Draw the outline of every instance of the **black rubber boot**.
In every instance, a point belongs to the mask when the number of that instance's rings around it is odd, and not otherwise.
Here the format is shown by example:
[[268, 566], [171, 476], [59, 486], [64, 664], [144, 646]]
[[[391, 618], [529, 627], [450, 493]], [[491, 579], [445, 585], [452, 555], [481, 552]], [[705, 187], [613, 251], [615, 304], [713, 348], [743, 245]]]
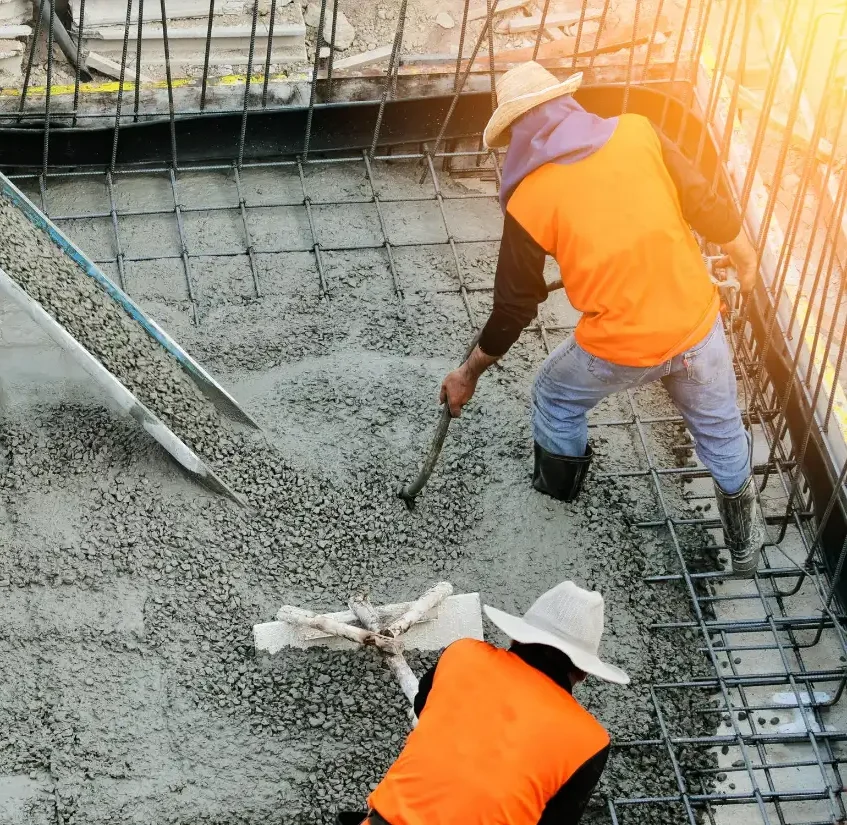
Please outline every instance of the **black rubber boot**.
[[757, 502], [756, 489], [751, 476], [739, 491], [731, 495], [726, 494], [715, 482], [715, 489], [719, 513], [724, 531], [725, 541], [730, 552], [733, 570], [736, 576], [752, 576], [758, 567], [762, 548], [765, 538], [765, 532]]
[[535, 441], [534, 450], [533, 488], [560, 501], [571, 502], [576, 499], [581, 489], [593, 455], [591, 445], [587, 446], [585, 455], [581, 457], [558, 455], [547, 451]]

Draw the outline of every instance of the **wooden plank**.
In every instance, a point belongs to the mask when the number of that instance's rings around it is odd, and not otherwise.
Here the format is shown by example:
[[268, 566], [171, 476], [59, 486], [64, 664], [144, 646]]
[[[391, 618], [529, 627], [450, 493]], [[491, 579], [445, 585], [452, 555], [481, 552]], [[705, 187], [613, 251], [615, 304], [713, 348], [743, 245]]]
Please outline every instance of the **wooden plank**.
[[[494, 11], [495, 15], [523, 8], [528, 5], [531, 0], [499, 0]], [[472, 5], [469, 9], [468, 14], [468, 21], [473, 21], [486, 18], [488, 13], [488, 7], [487, 3], [483, 2]]]
[[[566, 35], [563, 39], [541, 44], [535, 59], [540, 62], [565, 58], [587, 57], [593, 54], [611, 53], [647, 42], [652, 35], [655, 20], [640, 20], [636, 31], [631, 22], [593, 34], [583, 34], [578, 43], [575, 36]], [[534, 47], [497, 51], [494, 56], [494, 65], [525, 62], [533, 59]], [[486, 56], [477, 58], [472, 68], [488, 68], [489, 60]], [[670, 31], [666, 19], [661, 17], [657, 31], [664, 34]]]
[[[545, 26], [567, 26], [573, 23], [577, 23], [581, 20], [595, 20], [600, 18], [602, 14], [602, 9], [586, 9], [584, 16], [580, 12], [548, 13], [545, 22]], [[510, 20], [508, 24], [509, 33], [518, 33], [536, 30], [542, 25], [541, 14], [534, 15]]]
[[562, 30], [554, 26], [546, 26], [544, 30], [545, 34], [552, 40], [563, 40], [566, 36]]
[[[120, 80], [121, 76], [121, 65], [94, 52], [89, 52], [86, 61], [87, 68], [95, 70], [109, 77]], [[127, 80], [135, 80], [136, 76], [135, 67], [128, 64], [125, 68], [124, 77]], [[137, 76], [141, 82], [152, 82], [151, 78], [142, 73]]]
[[392, 54], [393, 46], [387, 45], [349, 57], [334, 61], [333, 68], [337, 70], [354, 69], [373, 64], [389, 58]]
[[[772, 109], [768, 112], [768, 126], [782, 132], [788, 131], [791, 142], [805, 150], [810, 148], [812, 135], [807, 131], [807, 127], [799, 119], [794, 123], [793, 127], [789, 129], [787, 116]], [[761, 114], [763, 110], [763, 100], [755, 93], [742, 86], [738, 86], [738, 102], [739, 108], [749, 110]], [[820, 137], [815, 152], [817, 159], [827, 164], [833, 160], [834, 148], [829, 140]], [[735, 83], [727, 78], [726, 83], [731, 87]]]

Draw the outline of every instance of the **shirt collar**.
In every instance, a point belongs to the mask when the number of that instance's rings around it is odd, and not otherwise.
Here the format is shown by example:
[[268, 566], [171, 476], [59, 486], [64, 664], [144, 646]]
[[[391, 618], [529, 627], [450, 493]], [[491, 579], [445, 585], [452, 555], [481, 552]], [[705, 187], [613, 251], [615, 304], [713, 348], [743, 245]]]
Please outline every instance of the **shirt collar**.
[[572, 687], [569, 675], [569, 662], [564, 654], [554, 648], [546, 645], [512, 643], [510, 650], [527, 664], [541, 672], [570, 694], [572, 694]]

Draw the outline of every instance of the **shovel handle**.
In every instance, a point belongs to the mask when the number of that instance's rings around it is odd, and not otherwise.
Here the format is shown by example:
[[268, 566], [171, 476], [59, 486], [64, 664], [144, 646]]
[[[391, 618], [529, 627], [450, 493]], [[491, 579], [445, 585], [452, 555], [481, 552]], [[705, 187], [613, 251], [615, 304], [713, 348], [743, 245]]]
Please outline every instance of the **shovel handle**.
[[[407, 485], [398, 489], [398, 496], [406, 502], [407, 506], [412, 507], [415, 499], [429, 480], [441, 451], [452, 418], [447, 401], [442, 406], [434, 437], [422, 467], [417, 477]], [[481, 329], [474, 336], [467, 349], [461, 362], [463, 364], [474, 350], [481, 336]]]
[[444, 403], [440, 413], [434, 436], [422, 467], [417, 477], [399, 492], [399, 496], [408, 503], [412, 503], [426, 484], [434, 469], [435, 464], [439, 456], [452, 418], [448, 404]]

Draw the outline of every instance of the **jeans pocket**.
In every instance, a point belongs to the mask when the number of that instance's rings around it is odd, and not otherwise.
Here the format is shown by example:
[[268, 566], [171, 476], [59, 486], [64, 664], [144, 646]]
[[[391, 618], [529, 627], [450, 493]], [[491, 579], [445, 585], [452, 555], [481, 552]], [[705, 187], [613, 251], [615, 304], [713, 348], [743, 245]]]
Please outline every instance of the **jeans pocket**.
[[683, 363], [685, 367], [687, 378], [690, 382], [702, 386], [709, 386], [725, 374], [727, 370], [732, 368], [730, 356], [722, 324], [719, 319], [711, 332], [695, 347], [683, 354]]
[[641, 380], [649, 368], [619, 365], [591, 355], [587, 370], [597, 380], [606, 385], [633, 386]]
[[578, 345], [573, 335], [572, 335], [550, 353], [543, 363], [540, 369], [537, 377], [542, 379], [549, 378], [562, 363], [566, 359], [570, 357]]

